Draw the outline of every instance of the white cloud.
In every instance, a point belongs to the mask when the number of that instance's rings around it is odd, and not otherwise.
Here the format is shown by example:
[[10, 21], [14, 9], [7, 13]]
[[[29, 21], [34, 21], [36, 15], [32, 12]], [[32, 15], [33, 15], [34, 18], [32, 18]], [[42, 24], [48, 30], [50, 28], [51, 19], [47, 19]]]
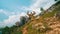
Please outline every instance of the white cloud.
[[[22, 13], [18, 14], [20, 13], [14, 15], [10, 15], [8, 16], [9, 18], [4, 20], [3, 22], [0, 22], [0, 27], [2, 27], [9, 26], [9, 27], [13, 25], [18, 21], [20, 21], [20, 17], [22, 16], [26, 16], [27, 14], [23, 12]], [[0, 14], [1, 12], [5, 14], [3, 10], [0, 10]]]
[[45, 10], [52, 6], [52, 5], [56, 3], [55, 0], [50, 0], [46, 1], [49, 2], [44, 6], [43, 7]]
[[33, 0], [34, 2], [35, 3], [31, 3], [33, 4], [28, 7], [22, 7], [22, 9], [24, 9], [26, 11], [35, 11], [36, 13], [36, 15], [40, 13], [41, 12], [40, 8], [42, 7], [46, 10], [47, 9], [56, 2], [53, 0]]
[[13, 15], [17, 12], [11, 12], [1, 9], [0, 8], [0, 13], [3, 13], [7, 16]]

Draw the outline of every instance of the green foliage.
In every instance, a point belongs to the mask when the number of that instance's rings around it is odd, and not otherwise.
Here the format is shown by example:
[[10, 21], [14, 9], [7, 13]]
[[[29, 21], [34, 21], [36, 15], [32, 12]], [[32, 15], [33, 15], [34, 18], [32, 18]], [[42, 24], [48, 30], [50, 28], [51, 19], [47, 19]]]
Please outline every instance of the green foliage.
[[10, 31], [8, 26], [7, 26], [1, 30], [2, 32], [2, 34], [10, 34]]
[[24, 25], [26, 21], [26, 18], [22, 16], [20, 20]]
[[43, 11], [45, 10], [41, 7], [40, 10]]
[[60, 1], [60, 0], [54, 0], [56, 1]]
[[54, 11], [53, 12], [49, 12], [49, 13], [43, 15], [44, 18], [50, 17], [55, 16], [53, 15], [57, 12]]
[[56, 1], [58, 0], [54, 0]]

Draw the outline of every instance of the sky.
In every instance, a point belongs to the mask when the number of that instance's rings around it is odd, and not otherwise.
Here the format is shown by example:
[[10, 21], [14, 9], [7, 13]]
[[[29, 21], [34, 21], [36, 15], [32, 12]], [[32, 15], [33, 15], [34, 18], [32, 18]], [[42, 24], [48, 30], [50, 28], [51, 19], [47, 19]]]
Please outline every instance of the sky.
[[43, 6], [44, 10], [48, 9], [49, 7], [55, 3], [57, 3], [53, 0], [0, 0], [0, 28], [3, 27], [8, 26], [12, 26], [13, 25], [18, 21], [19, 21], [21, 16], [23, 16], [27, 15], [27, 13], [26, 15], [27, 11], [31, 11], [29, 12], [35, 11], [37, 16], [41, 11], [40, 10], [41, 6], [42, 8]]

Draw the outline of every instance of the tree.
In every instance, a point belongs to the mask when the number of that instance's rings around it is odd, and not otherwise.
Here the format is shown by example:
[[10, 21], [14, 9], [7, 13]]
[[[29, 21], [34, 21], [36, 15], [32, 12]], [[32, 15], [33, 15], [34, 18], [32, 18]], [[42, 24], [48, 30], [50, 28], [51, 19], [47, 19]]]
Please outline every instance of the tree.
[[45, 11], [42, 7], [40, 9], [41, 11], [40, 15], [44, 15]]
[[20, 19], [20, 21], [21, 25], [25, 24], [27, 20], [26, 21], [27, 17], [26, 16], [22, 16]]
[[43, 11], [45, 10], [41, 7], [40, 10]]
[[17, 21], [16, 24], [15, 22], [16, 26], [21, 26], [25, 24], [28, 20], [28, 17], [26, 16], [21, 16], [20, 21], [21, 22]]
[[4, 27], [6, 28], [3, 28], [2, 34], [10, 34], [10, 30], [8, 26]]
[[54, 0], [56, 1], [60, 1], [60, 0]]
[[58, 0], [54, 0], [56, 1]]
[[20, 22], [17, 21], [15, 24], [17, 25], [15, 26], [20, 26]]

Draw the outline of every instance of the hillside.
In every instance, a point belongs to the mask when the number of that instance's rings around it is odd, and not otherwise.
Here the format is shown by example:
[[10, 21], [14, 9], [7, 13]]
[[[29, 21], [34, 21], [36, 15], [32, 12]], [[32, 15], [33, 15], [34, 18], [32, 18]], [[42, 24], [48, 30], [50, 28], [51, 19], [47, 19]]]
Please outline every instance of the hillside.
[[[10, 28], [6, 27], [6, 28], [2, 29], [4, 31], [3, 34], [9, 34], [7, 32], [9, 32], [10, 34], [60, 34], [60, 1], [53, 5], [50, 8], [45, 11], [44, 11], [43, 15], [40, 15], [36, 17], [34, 15], [33, 13], [32, 14], [27, 14], [30, 17], [30, 20], [27, 21], [28, 22], [21, 26], [12, 26], [12, 27], [10, 27]], [[6, 29], [7, 31], [5, 31]], [[0, 30], [1, 30], [1, 29]], [[7, 29], [8, 29], [8, 30]]]
[[[56, 4], [53, 5], [53, 6], [51, 6], [51, 8], [48, 9], [51, 10], [51, 12], [50, 11], [48, 12], [47, 11], [42, 16], [39, 16], [39, 18], [38, 19], [34, 18], [34, 20], [30, 20], [30, 21], [28, 21], [29, 23], [28, 23], [22, 26], [21, 29], [23, 33], [23, 34], [60, 34], [60, 20], [59, 21], [60, 17], [57, 15], [59, 12], [60, 11], [60, 2], [57, 2]], [[50, 9], [52, 8], [53, 10]], [[52, 7], [54, 7], [54, 9]], [[58, 4], [56, 5], [56, 4]], [[34, 17], [32, 16], [32, 17]], [[32, 19], [33, 19], [33, 18]]]

